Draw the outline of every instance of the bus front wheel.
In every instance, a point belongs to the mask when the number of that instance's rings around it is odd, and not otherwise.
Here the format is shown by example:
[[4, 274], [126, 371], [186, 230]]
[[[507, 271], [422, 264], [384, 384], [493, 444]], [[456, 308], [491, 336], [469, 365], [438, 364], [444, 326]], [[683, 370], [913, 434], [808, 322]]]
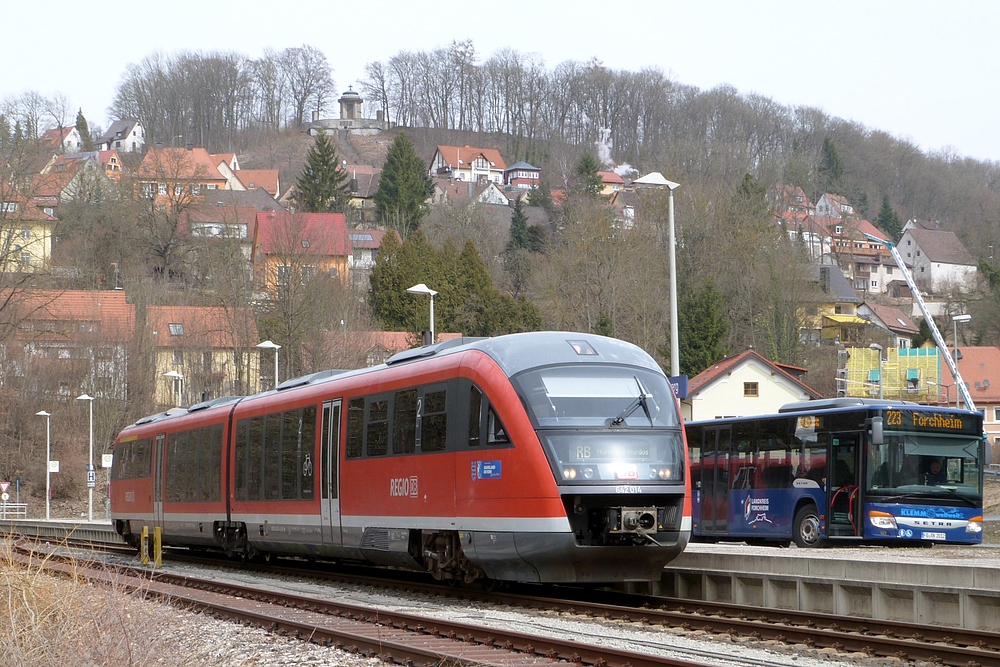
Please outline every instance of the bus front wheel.
[[800, 548], [816, 548], [823, 545], [823, 540], [820, 530], [820, 520], [816, 506], [810, 504], [802, 507], [796, 512], [793, 524], [793, 538], [796, 545]]

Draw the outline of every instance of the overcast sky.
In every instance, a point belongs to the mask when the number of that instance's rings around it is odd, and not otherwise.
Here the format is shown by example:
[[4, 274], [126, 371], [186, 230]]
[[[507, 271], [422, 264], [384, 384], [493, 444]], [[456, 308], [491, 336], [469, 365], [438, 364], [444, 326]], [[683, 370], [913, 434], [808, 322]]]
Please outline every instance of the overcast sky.
[[977, 159], [1000, 161], [1000, 130], [996, 127], [1000, 81], [995, 32], [1000, 25], [1000, 2], [981, 0], [947, 3], [918, 0], [839, 0], [820, 3], [807, 0], [666, 0], [615, 2], [584, 0], [538, 0], [526, 3], [447, 3], [392, 0], [369, 2], [314, 2], [303, 0], [244, 0], [240, 3], [181, 0], [141, 3], [53, 1], [5, 3], [0, 48], [0, 99], [32, 89], [44, 95], [63, 93], [94, 124], [108, 127], [107, 109], [126, 66], [156, 52], [227, 50], [257, 58], [267, 47], [277, 50], [306, 43], [320, 48], [331, 62], [338, 92], [361, 83], [366, 62], [387, 59], [401, 50], [430, 50], [470, 38], [482, 60], [503, 46], [542, 56], [548, 69], [565, 60], [587, 61], [595, 57], [613, 69], [659, 68], [675, 81], [705, 89], [728, 83], [743, 93], [756, 92], [788, 106], [808, 105], [913, 142], [926, 152], [946, 148]]

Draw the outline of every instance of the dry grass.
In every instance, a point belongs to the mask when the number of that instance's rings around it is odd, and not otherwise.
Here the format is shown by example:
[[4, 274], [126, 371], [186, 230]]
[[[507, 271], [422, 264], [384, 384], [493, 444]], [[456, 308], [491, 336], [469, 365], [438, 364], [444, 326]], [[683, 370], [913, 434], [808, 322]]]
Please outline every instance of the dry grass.
[[40, 566], [25, 567], [11, 560], [9, 546], [0, 546], [0, 589], [6, 593], [0, 611], [0, 665], [7, 667], [64, 667], [68, 665], [175, 665], [208, 664], [212, 662], [184, 647], [177, 637], [169, 636], [180, 612], [168, 606], [145, 601], [140, 595], [111, 587], [92, 585], [82, 579], [56, 576], [45, 573]]

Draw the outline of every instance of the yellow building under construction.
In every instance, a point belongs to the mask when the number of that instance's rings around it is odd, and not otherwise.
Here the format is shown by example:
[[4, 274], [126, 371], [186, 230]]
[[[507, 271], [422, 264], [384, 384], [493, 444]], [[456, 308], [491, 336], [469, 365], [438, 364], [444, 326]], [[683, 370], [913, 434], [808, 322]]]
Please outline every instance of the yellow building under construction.
[[942, 361], [938, 347], [904, 348], [889, 348], [883, 351], [877, 347], [852, 347], [841, 351], [837, 382], [838, 396], [868, 398], [880, 398], [911, 401], [923, 404], [948, 404], [948, 392], [954, 384], [949, 382], [950, 374], [943, 383], [941, 371]]

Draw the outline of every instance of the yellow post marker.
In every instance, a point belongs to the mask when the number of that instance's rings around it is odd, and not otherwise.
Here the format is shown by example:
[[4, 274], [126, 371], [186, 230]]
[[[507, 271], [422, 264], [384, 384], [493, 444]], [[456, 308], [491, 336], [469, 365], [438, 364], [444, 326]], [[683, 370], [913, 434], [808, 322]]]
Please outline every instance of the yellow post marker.
[[162, 528], [158, 526], [154, 530], [154, 567], [158, 568], [162, 566]]
[[141, 561], [141, 565], [149, 565], [149, 533], [148, 526], [143, 526], [141, 536], [140, 549]]

